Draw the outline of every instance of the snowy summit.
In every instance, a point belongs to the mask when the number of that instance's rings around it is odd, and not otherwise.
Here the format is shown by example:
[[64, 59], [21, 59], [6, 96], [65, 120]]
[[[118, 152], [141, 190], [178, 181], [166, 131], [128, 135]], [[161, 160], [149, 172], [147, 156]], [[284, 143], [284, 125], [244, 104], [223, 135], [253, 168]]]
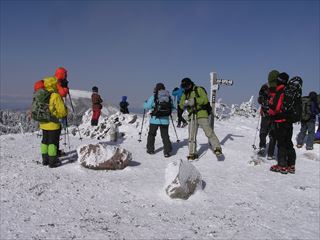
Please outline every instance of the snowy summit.
[[[79, 127], [80, 132], [74, 127], [70, 127], [67, 136], [63, 130], [59, 146], [68, 154], [62, 158], [62, 166], [52, 169], [41, 164], [40, 144], [41, 139], [34, 133], [0, 135], [1, 145], [1, 197], [0, 216], [1, 226], [0, 233], [1, 239], [319, 239], [319, 145], [315, 145], [314, 150], [296, 149], [297, 154], [296, 173], [286, 175], [269, 171], [270, 166], [275, 164], [275, 160], [266, 160], [257, 165], [249, 164], [253, 151], [252, 146], [255, 137], [258, 117], [235, 116], [215, 122], [215, 130], [220, 140], [225, 157], [223, 161], [219, 161], [212, 152], [202, 129], [198, 135], [198, 150], [200, 157], [197, 161], [188, 162], [193, 166], [187, 171], [194, 171], [192, 176], [201, 180], [201, 186], [186, 200], [169, 198], [166, 190], [178, 163], [188, 155], [188, 132], [186, 128], [176, 128], [179, 143], [171, 123], [169, 128], [170, 138], [173, 143], [173, 155], [169, 158], [163, 158], [161, 137], [157, 134], [156, 143], [156, 152], [153, 156], [146, 153], [146, 140], [148, 129], [148, 114], [145, 120], [140, 143], [138, 140], [143, 116], [125, 115], [118, 112], [100, 118], [99, 126], [95, 127], [90, 126], [90, 110], [83, 115], [83, 122]], [[95, 170], [83, 167], [79, 160], [79, 147], [100, 144], [111, 149], [125, 149], [132, 157], [129, 165], [122, 170]], [[119, 121], [116, 141], [112, 140], [107, 130], [117, 117]], [[293, 137], [297, 135], [300, 125], [295, 124]], [[105, 154], [109, 159], [114, 152], [108, 149]]]

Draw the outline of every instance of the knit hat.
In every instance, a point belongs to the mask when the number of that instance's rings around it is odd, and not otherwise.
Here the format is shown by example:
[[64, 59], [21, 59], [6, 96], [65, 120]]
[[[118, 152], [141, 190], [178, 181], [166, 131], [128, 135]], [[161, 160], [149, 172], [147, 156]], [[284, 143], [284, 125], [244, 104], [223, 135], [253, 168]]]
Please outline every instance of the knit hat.
[[122, 96], [122, 100], [124, 103], [127, 99], [127, 96]]
[[317, 102], [317, 93], [313, 91], [309, 93], [309, 96], [312, 101]]
[[287, 84], [287, 83], [289, 79], [289, 75], [287, 73], [283, 72], [281, 73], [280, 73], [277, 79], [278, 84]]
[[98, 92], [98, 87], [94, 86], [93, 88], [92, 86], [92, 91], [94, 92]]
[[182, 88], [186, 88], [188, 86], [192, 85], [193, 83], [190, 78], [183, 78], [181, 81], [181, 86]]
[[56, 69], [55, 76], [58, 80], [62, 80], [67, 78], [67, 70], [65, 68], [61, 67], [60, 67]]
[[155, 93], [159, 91], [160, 90], [165, 90], [165, 87], [163, 83], [157, 83], [154, 89], [154, 91]]
[[277, 83], [277, 79], [279, 75], [279, 72], [277, 70], [273, 70], [269, 72], [268, 77], [268, 83], [269, 87], [276, 87]]

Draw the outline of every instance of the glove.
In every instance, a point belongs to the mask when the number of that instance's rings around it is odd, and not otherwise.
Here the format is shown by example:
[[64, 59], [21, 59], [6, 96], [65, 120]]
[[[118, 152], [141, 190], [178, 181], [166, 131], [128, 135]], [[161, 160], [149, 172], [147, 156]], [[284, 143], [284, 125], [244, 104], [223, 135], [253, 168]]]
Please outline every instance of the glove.
[[195, 102], [195, 100], [193, 99], [188, 99], [190, 100], [185, 100], [184, 105], [185, 107], [190, 106], [190, 107], [194, 106]]
[[64, 130], [65, 129], [67, 128], [67, 118], [62, 118], [64, 119], [60, 119], [60, 122]]
[[61, 86], [64, 88], [68, 88], [68, 80], [64, 79], [61, 81]]

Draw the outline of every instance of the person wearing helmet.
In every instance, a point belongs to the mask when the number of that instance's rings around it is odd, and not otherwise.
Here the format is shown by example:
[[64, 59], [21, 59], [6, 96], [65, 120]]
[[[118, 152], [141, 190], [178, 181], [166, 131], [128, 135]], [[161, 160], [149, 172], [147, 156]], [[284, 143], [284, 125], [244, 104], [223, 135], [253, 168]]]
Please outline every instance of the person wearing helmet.
[[103, 101], [98, 93], [98, 87], [94, 86], [93, 88], [92, 86], [92, 94], [91, 98], [92, 102], [92, 112], [91, 126], [97, 126], [98, 124], [99, 118], [101, 114], [102, 104], [101, 104]]

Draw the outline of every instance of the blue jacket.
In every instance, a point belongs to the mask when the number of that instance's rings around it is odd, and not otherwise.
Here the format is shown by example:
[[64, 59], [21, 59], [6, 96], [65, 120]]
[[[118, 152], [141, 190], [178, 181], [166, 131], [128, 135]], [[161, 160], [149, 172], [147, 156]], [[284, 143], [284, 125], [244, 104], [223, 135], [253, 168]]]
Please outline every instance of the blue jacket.
[[175, 90], [172, 91], [172, 94], [175, 98], [176, 96], [177, 104], [179, 104], [182, 94], [183, 96], [184, 90], [184, 89], [180, 87], [179, 89]]
[[[169, 117], [165, 117], [157, 118], [155, 116], [151, 116], [150, 120], [150, 124], [163, 125], [169, 125]], [[154, 96], [151, 96], [144, 104], [144, 106], [143, 106], [145, 110], [153, 110], [155, 106], [154, 100]]]

